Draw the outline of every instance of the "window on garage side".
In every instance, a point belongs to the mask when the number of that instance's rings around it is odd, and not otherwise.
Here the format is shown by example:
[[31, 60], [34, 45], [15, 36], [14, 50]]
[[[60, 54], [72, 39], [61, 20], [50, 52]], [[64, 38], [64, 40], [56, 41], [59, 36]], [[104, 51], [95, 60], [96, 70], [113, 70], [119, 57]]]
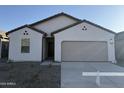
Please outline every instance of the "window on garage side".
[[30, 39], [28, 38], [23, 38], [25, 39], [21, 39], [21, 53], [29, 53], [30, 51]]

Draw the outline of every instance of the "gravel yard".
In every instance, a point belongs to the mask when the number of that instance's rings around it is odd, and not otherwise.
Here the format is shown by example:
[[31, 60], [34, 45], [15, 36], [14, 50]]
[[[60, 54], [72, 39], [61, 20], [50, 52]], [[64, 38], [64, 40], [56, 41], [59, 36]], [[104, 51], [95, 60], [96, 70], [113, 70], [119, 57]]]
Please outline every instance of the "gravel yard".
[[40, 63], [30, 62], [31, 63], [26, 63], [22, 62], [24, 63], [0, 63], [0, 87], [5, 87], [22, 88], [56, 88], [60, 87], [60, 81], [61, 73], [60, 69], [61, 71], [61, 66], [59, 65], [51, 65], [53, 66], [45, 65], [40, 65]]

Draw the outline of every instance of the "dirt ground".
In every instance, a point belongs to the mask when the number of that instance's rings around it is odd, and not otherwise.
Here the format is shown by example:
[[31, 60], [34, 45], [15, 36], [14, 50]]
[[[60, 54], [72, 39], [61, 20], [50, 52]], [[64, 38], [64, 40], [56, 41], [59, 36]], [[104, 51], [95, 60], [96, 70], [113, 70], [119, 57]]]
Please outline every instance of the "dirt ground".
[[22, 62], [20, 63], [0, 63], [0, 87], [6, 87], [11, 88], [9, 87], [18, 88], [59, 88], [60, 86], [61, 68], [61, 66], [59, 65], [50, 66], [48, 65], [40, 65], [40, 63], [26, 63]]

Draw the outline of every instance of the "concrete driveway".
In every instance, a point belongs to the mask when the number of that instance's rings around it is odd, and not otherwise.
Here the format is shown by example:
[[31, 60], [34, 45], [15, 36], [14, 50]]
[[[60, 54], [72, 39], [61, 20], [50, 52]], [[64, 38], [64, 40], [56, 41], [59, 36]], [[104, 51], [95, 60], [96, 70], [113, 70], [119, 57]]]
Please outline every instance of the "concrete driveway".
[[99, 86], [97, 86], [96, 81], [96, 77], [86, 77], [82, 76], [82, 72], [96, 72], [98, 70], [102, 72], [102, 71], [105, 72], [124, 72], [124, 68], [107, 62], [106, 63], [104, 62], [62, 62], [61, 67], [61, 87], [64, 88], [68, 87], [73, 88], [95, 88], [99, 87], [106, 88], [111, 88], [115, 87], [119, 88], [120, 87], [124, 87], [124, 77], [111, 77], [113, 76], [105, 77], [101, 77], [101, 85]]

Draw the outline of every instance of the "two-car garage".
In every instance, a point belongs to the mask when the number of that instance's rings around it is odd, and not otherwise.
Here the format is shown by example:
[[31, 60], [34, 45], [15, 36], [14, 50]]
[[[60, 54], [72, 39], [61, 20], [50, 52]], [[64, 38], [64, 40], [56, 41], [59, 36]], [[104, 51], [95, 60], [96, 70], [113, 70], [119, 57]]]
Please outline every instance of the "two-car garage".
[[95, 61], [103, 61], [101, 62], [105, 61], [104, 62], [108, 61], [108, 55], [107, 42], [101, 41], [102, 42], [94, 41], [64, 41], [66, 42], [62, 42], [62, 47], [61, 45], [62, 49], [61, 47], [62, 51], [61, 49], [62, 52], [61, 57], [62, 61], [92, 61], [90, 62]]
[[[85, 62], [83, 61], [88, 62], [109, 62], [116, 63], [115, 56], [115, 46], [114, 41], [115, 33], [110, 30], [104, 28], [100, 26], [90, 22], [86, 20], [83, 20], [82, 23], [77, 24], [69, 27], [64, 28], [66, 29], [62, 29], [59, 31], [55, 31], [57, 32], [52, 33], [54, 37], [55, 43], [55, 56], [54, 60], [58, 62], [67, 62], [69, 61], [78, 62], [76, 61]], [[85, 31], [84, 29], [85, 26]]]

